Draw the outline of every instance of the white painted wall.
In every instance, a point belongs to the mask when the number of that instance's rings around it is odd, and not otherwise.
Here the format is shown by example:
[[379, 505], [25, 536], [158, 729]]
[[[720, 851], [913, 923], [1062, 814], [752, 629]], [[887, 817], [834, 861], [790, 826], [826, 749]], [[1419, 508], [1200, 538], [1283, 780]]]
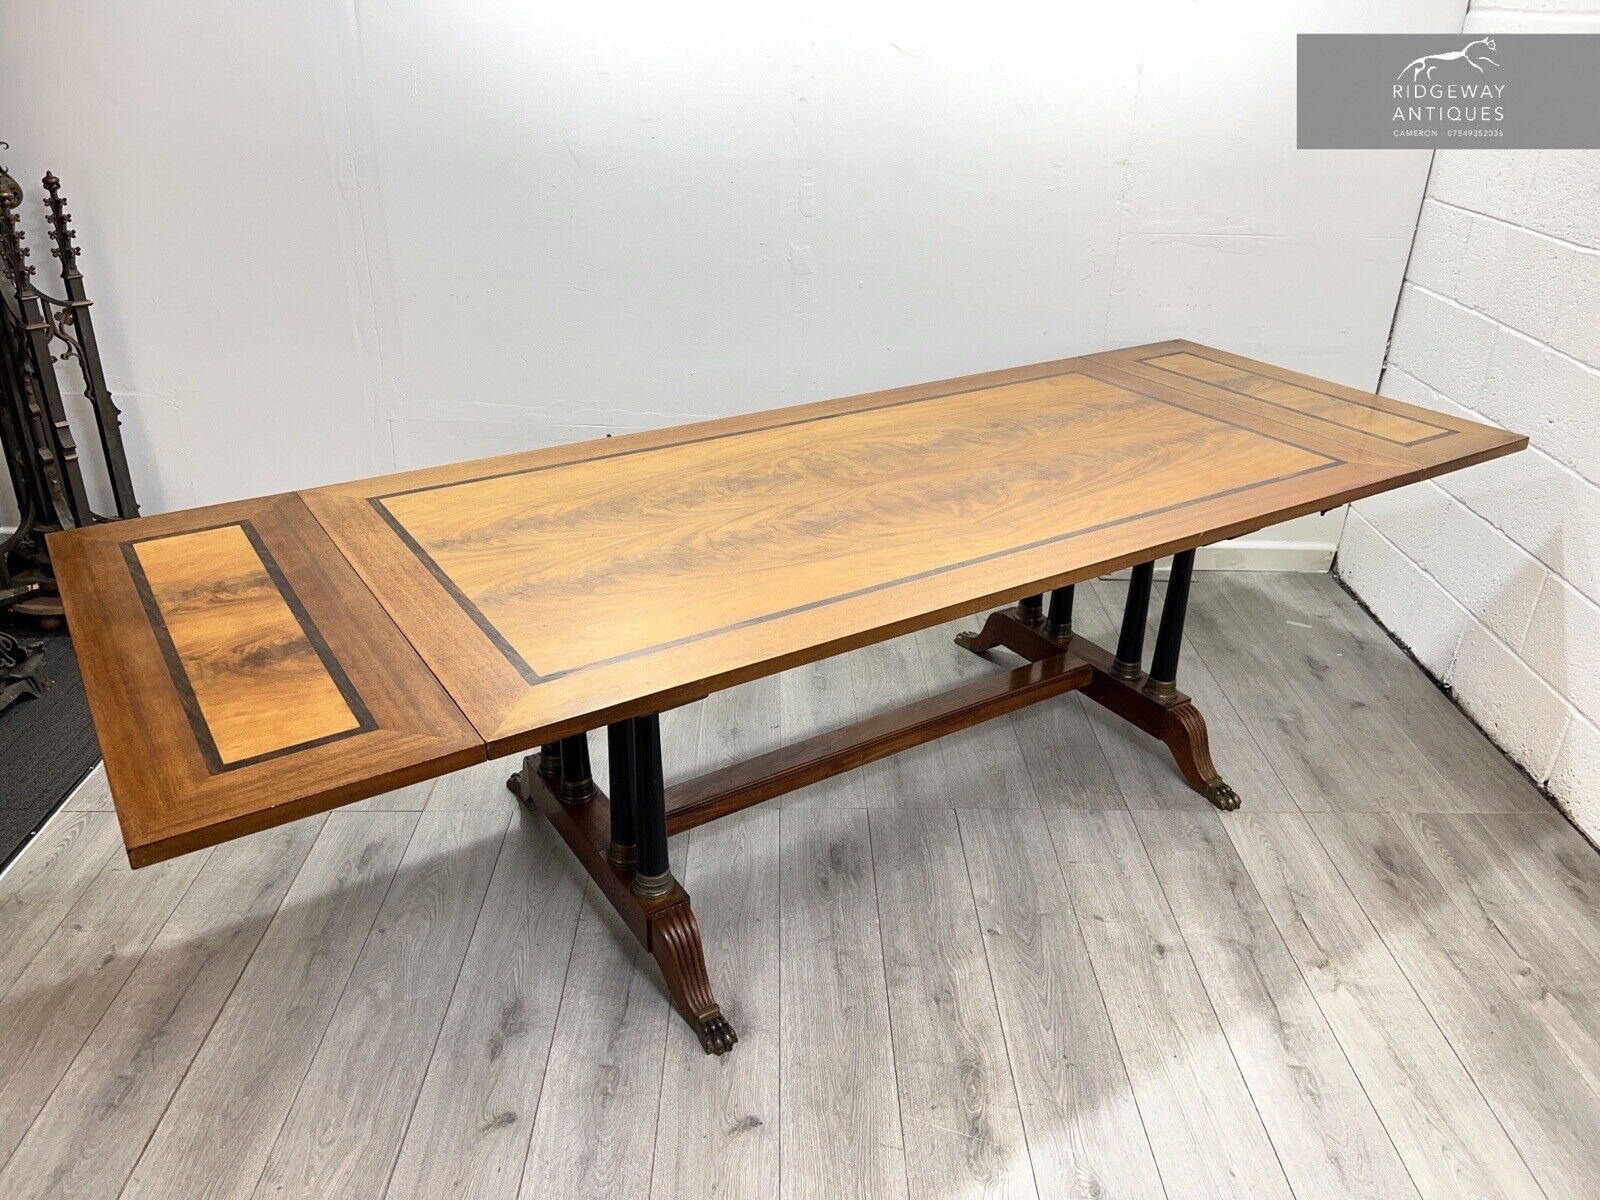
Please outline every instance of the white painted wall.
[[[1429, 31], [1459, 27], [1463, 0], [1264, 0], [1210, 7], [1181, 0], [1113, 5], [934, 6], [687, 4], [532, 5], [509, 0], [120, 0], [0, 0], [0, 103], [10, 168], [27, 182], [54, 167], [76, 214], [113, 388], [125, 403], [137, 481], [151, 511], [1182, 335], [1366, 388], [1375, 386], [1427, 168], [1426, 152], [1301, 152], [1294, 149], [1294, 33], [1321, 31]], [[1313, 560], [1332, 551], [1340, 513], [1270, 532]]]
[[[1336, 570], [1495, 740], [1560, 800], [1582, 829], [1600, 839], [1600, 152], [1442, 151], [1434, 164], [1381, 385], [1382, 393], [1519, 430], [1532, 438], [1530, 451], [1354, 505], [1339, 546]], [[1530, 13], [1472, 5], [1467, 28], [1500, 32], [1600, 32], [1600, 0], [1523, 0]]]

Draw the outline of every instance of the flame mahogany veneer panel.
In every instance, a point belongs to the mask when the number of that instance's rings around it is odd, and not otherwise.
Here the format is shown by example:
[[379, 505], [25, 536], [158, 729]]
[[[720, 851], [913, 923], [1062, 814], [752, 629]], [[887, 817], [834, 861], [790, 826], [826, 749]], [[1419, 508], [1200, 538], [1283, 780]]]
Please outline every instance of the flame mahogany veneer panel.
[[252, 523], [243, 519], [236, 523], [122, 543], [122, 551], [176, 684], [192, 707], [192, 726], [214, 773], [372, 727], [372, 717], [329, 650]]

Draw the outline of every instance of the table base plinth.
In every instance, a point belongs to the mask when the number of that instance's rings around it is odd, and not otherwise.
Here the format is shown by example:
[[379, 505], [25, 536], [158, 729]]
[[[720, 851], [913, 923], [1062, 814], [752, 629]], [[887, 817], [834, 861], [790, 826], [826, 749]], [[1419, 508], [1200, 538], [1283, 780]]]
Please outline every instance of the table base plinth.
[[955, 643], [977, 654], [1002, 647], [1036, 663], [1062, 656], [1091, 668], [1092, 677], [1082, 690], [1085, 696], [1166, 745], [1186, 783], [1222, 811], [1234, 811], [1241, 805], [1239, 796], [1221, 777], [1212, 760], [1204, 718], [1189, 697], [1170, 684], [1154, 682], [1142, 675], [1129, 679], [1117, 673], [1115, 655], [1087, 638], [1070, 633], [1062, 640], [1051, 639], [1012, 610], [993, 611], [979, 631], [959, 634]]
[[559, 798], [559, 783], [540, 774], [537, 759], [530, 756], [506, 784], [513, 795], [543, 812], [632, 932], [657, 962], [675, 1008], [691, 1026], [707, 1054], [725, 1054], [739, 1039], [715, 1000], [709, 980], [699, 928], [687, 892], [677, 884], [660, 896], [642, 897], [633, 891], [634, 865], [610, 861], [606, 853], [612, 845], [608, 798], [596, 787], [587, 800], [575, 804]]

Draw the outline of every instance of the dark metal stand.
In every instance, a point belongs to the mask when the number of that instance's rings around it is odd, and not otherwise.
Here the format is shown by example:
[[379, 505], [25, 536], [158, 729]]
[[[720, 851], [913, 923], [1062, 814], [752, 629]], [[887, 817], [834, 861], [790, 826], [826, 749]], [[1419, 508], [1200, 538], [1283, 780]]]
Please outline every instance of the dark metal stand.
[[68, 346], [60, 358], [78, 361], [86, 397], [92, 407], [117, 516], [126, 520], [140, 515], [121, 433], [120, 414], [106, 381], [83, 276], [78, 266], [74, 229], [60, 192], [60, 180], [48, 171], [41, 182], [48, 195], [45, 201], [53, 243], [52, 255], [58, 259], [67, 306], [57, 312], [55, 334]]
[[42, 642], [23, 641], [0, 631], [0, 713], [12, 703], [26, 697], [38, 697], [46, 685], [44, 647]]
[[54, 295], [39, 284], [18, 216], [24, 193], [15, 180], [0, 168], [0, 386], [0, 445], [20, 516], [17, 528], [0, 540], [0, 604], [52, 624], [62, 617], [45, 539], [49, 533], [108, 520], [91, 509], [56, 364], [75, 359], [95, 421], [118, 518], [136, 516], [138, 511], [121, 432], [120, 416], [106, 382], [70, 222], [58, 180], [52, 173], [43, 177], [53, 256], [59, 260], [64, 296]]

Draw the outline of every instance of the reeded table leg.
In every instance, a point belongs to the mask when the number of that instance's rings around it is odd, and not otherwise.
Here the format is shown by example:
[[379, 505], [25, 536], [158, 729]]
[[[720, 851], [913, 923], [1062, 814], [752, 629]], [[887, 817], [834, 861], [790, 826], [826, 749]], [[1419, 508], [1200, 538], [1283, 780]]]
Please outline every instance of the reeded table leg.
[[726, 1054], [737, 1041], [737, 1034], [722, 1013], [712, 993], [699, 928], [688, 899], [671, 874], [668, 853], [667, 820], [658, 717], [653, 715], [633, 719], [635, 760], [634, 792], [638, 821], [638, 872], [631, 883], [635, 894], [647, 898], [678, 893], [683, 899], [651, 915], [648, 948], [660, 967], [676, 1008], [695, 1031], [706, 1053]]
[[1167, 709], [1159, 735], [1170, 751], [1186, 782], [1215, 806], [1224, 811], [1235, 811], [1241, 806], [1240, 796], [1220, 777], [1210, 755], [1207, 729], [1203, 717], [1193, 703], [1184, 698], [1182, 703]]
[[1150, 698], [1168, 706], [1161, 736], [1190, 785], [1217, 807], [1228, 812], [1239, 808], [1240, 798], [1220, 776], [1211, 758], [1205, 721], [1196, 707], [1185, 698], [1180, 704], [1176, 680], [1184, 624], [1190, 590], [1195, 552], [1189, 549], [1174, 556], [1157, 635], [1152, 665], [1143, 689]]
[[607, 734], [614, 795], [604, 798], [589, 777], [586, 736], [563, 739], [555, 757], [548, 746], [538, 759], [528, 756], [507, 787], [520, 799], [534, 804], [544, 813], [636, 937], [657, 961], [675, 1007], [693, 1028], [707, 1054], [727, 1053], [738, 1038], [717, 1004], [710, 986], [700, 933], [689, 898], [670, 870], [658, 717], [652, 715], [612, 725]]

